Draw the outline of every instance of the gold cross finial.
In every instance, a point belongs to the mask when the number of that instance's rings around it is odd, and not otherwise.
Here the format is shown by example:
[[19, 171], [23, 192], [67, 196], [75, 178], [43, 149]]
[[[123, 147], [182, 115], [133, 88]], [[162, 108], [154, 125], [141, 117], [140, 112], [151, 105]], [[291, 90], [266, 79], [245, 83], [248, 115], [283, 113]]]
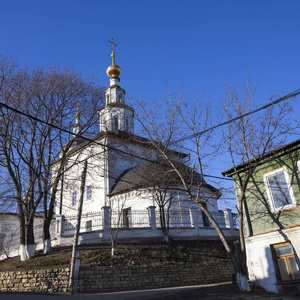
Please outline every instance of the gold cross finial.
[[112, 52], [114, 52], [114, 46], [116, 46], [118, 45], [114, 43], [113, 38], [112, 36], [111, 40], [109, 40], [107, 41], [111, 43]]
[[115, 59], [114, 61], [115, 56], [114, 51], [114, 46], [116, 46], [118, 45], [114, 43], [113, 38], [112, 36], [111, 40], [107, 40], [111, 43], [112, 53], [111, 55], [112, 59], [112, 65], [115, 65]]
[[75, 116], [76, 120], [76, 124], [78, 124], [80, 120], [79, 104], [78, 102], [77, 111], [77, 112]]

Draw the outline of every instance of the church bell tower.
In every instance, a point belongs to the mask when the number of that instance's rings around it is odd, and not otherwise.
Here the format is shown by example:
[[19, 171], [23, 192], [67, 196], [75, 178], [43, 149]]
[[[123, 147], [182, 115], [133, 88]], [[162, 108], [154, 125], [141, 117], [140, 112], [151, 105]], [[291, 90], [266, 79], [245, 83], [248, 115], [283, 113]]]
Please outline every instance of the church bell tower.
[[119, 77], [121, 73], [121, 68], [115, 64], [115, 59], [114, 46], [118, 46], [113, 42], [113, 37], [110, 42], [112, 46], [112, 65], [108, 67], [106, 72], [109, 77], [110, 86], [105, 91], [105, 97], [106, 105], [99, 110], [100, 126], [100, 131], [124, 131], [130, 133], [134, 133], [134, 124], [133, 120], [134, 114], [134, 109], [125, 104], [125, 90], [119, 86], [120, 79]]

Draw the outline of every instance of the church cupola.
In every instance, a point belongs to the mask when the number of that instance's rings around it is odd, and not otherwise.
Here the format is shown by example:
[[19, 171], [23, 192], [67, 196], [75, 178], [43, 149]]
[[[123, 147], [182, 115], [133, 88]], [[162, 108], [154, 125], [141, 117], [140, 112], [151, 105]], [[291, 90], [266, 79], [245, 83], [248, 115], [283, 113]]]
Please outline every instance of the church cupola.
[[108, 67], [106, 72], [109, 77], [110, 85], [105, 91], [105, 97], [106, 105], [99, 110], [100, 126], [100, 131], [115, 131], [119, 130], [128, 132], [133, 134], [134, 128], [133, 118], [134, 116], [134, 109], [130, 107], [125, 104], [125, 90], [119, 86], [120, 79], [119, 77], [122, 71], [120, 67], [115, 64], [115, 58], [114, 47], [118, 45], [114, 44], [113, 37], [110, 42], [112, 46], [112, 55], [111, 53], [112, 61], [112, 65]]
[[79, 105], [77, 108], [77, 112], [75, 116], [75, 125], [73, 127], [73, 137], [76, 137], [77, 133], [78, 135], [79, 133], [82, 128], [82, 126], [80, 124], [80, 120]]

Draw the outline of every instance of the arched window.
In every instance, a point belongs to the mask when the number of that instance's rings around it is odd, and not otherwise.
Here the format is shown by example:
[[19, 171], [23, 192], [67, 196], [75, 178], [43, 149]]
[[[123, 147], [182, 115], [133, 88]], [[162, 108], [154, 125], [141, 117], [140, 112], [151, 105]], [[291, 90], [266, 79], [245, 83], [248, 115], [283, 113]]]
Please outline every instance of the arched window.
[[109, 104], [110, 99], [109, 98], [109, 94], [107, 94], [106, 97], [106, 103]]

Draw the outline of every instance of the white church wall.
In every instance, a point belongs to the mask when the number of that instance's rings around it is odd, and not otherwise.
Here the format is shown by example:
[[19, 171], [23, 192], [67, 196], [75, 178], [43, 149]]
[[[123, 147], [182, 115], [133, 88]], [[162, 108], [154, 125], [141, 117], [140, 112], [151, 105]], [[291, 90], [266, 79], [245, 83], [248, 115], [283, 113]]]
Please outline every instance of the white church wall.
[[[158, 227], [160, 226], [159, 215], [160, 217], [159, 204], [155, 200], [154, 193], [150, 190], [141, 189], [139, 190], [135, 190], [110, 197], [109, 205], [111, 206], [112, 210], [122, 215], [123, 211], [130, 210], [131, 213], [137, 212], [146, 212], [150, 206], [155, 206]], [[170, 226], [185, 226], [190, 227], [194, 224], [191, 216], [192, 210], [196, 210], [197, 214], [201, 214], [201, 209], [196, 204], [191, 201], [185, 193], [180, 193], [176, 192], [167, 192], [166, 199], [172, 197], [170, 209], [168, 206], [168, 202], [165, 206], [165, 213], [170, 219]], [[224, 215], [218, 211], [217, 199], [212, 199], [213, 195], [210, 195], [210, 200], [213, 205], [208, 205], [207, 209], [218, 218], [218, 221], [225, 224]], [[212, 194], [207, 188], [205, 193]], [[146, 214], [143, 218], [147, 218]], [[198, 223], [201, 223], [199, 219]]]
[[[74, 155], [69, 159], [63, 179], [63, 200], [62, 215], [71, 215], [76, 214], [78, 204], [80, 197], [81, 177], [85, 159], [88, 159], [88, 167], [86, 177], [86, 186], [83, 197], [83, 212], [100, 210], [105, 204], [104, 177], [105, 160], [104, 151], [103, 152], [104, 147], [94, 144], [96, 145], [91, 145], [87, 148], [83, 149], [81, 152]], [[56, 196], [56, 213], [59, 214], [59, 207], [61, 191], [61, 185], [59, 185], [59, 190]], [[74, 192], [76, 192], [76, 197], [74, 196]]]

